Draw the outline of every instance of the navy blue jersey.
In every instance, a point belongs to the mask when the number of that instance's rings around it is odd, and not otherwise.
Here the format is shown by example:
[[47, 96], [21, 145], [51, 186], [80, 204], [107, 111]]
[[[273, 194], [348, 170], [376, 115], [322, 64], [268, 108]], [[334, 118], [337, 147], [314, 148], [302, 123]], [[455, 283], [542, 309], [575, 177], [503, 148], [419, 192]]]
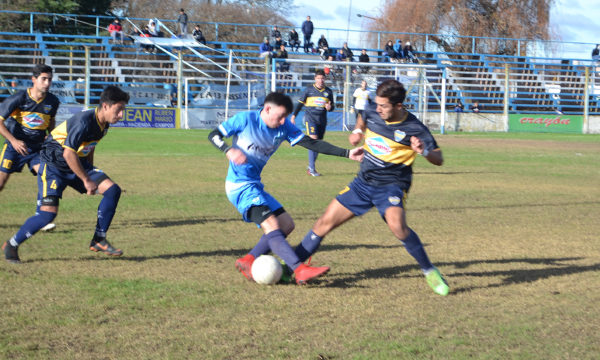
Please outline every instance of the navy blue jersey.
[[78, 113], [55, 128], [43, 143], [42, 149], [40, 154], [42, 161], [50, 164], [63, 171], [69, 172], [71, 171], [63, 156], [64, 148], [69, 148], [76, 152], [79, 158], [85, 158], [92, 152], [97, 144], [107, 133], [109, 126], [108, 124], [104, 127], [99, 124], [97, 117], [97, 109], [92, 109]]
[[46, 135], [46, 131], [57, 112], [60, 103], [57, 97], [48, 92], [41, 101], [36, 101], [31, 97], [29, 88], [28, 90], [22, 90], [8, 97], [0, 106], [0, 121], [5, 121], [6, 126], [9, 131], [15, 138], [24, 142], [34, 151], [38, 151]]
[[332, 107], [330, 111], [333, 111], [334, 105], [333, 93], [331, 89], [326, 86], [321, 89], [317, 89], [314, 84], [306, 88], [299, 100], [299, 102], [303, 104], [305, 109], [305, 113], [304, 118], [305, 122], [326, 123], [327, 119], [327, 112], [325, 105], [329, 102]]
[[410, 143], [411, 136], [416, 136], [423, 142], [426, 150], [431, 151], [438, 148], [436, 141], [426, 126], [407, 110], [402, 120], [395, 122], [385, 122], [376, 111], [376, 104], [371, 104], [366, 107], [364, 114], [366, 125], [364, 148], [364, 158], [361, 164], [358, 176], [369, 185], [380, 186], [391, 184], [400, 184], [405, 191], [409, 190], [412, 180], [412, 165], [415, 160], [417, 153], [412, 150]]

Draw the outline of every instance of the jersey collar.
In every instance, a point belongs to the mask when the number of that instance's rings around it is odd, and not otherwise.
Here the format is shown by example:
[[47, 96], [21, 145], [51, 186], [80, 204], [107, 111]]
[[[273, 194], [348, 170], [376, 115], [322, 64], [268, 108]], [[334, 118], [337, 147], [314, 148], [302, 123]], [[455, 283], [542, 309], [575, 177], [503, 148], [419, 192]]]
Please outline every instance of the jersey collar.
[[31, 88], [29, 88], [27, 89], [27, 93], [29, 97], [29, 98], [38, 104], [42, 102], [45, 98], [47, 94], [44, 95], [39, 101], [34, 99], [31, 94]]

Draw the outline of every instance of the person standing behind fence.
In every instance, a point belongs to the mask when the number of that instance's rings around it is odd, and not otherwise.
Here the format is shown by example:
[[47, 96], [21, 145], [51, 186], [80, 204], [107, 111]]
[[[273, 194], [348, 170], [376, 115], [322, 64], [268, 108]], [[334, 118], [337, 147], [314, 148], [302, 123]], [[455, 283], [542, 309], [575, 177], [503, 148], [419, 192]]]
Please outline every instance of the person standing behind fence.
[[311, 36], [313, 35], [314, 27], [310, 16], [307, 16], [307, 17], [306, 21], [304, 21], [301, 28], [304, 35], [304, 50], [306, 54], [312, 50]]
[[183, 37], [185, 37], [187, 34], [188, 16], [183, 8], [181, 8], [179, 12], [180, 13], [178, 17], [177, 22], [179, 29], [179, 35]]
[[364, 111], [366, 107], [371, 101], [370, 92], [367, 88], [367, 84], [366, 80], [362, 80], [361, 87], [355, 90], [353, 96], [355, 99], [355, 106], [354, 104], [355, 111], [355, 115], [358, 122], [359, 116], [364, 119]]
[[595, 48], [592, 51], [592, 60], [597, 61], [599, 61], [600, 59], [600, 44], [597, 44]]
[[196, 25], [192, 34], [193, 38], [199, 43], [206, 45], [206, 41], [205, 37], [204, 37], [199, 25]]
[[296, 51], [297, 52], [299, 48], [300, 43], [299, 40], [299, 36], [295, 29], [291, 29], [291, 30], [289, 33], [289, 45], [292, 51]]

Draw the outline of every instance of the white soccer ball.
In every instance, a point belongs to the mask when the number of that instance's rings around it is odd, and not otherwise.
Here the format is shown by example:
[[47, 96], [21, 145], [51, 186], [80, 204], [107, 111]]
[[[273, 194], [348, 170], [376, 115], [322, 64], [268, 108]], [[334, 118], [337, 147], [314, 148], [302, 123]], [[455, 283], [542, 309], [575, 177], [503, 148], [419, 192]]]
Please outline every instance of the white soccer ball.
[[268, 255], [260, 255], [253, 263], [251, 269], [252, 277], [257, 283], [262, 284], [269, 285], [277, 283], [280, 279], [282, 275], [282, 267], [278, 260], [274, 256]]

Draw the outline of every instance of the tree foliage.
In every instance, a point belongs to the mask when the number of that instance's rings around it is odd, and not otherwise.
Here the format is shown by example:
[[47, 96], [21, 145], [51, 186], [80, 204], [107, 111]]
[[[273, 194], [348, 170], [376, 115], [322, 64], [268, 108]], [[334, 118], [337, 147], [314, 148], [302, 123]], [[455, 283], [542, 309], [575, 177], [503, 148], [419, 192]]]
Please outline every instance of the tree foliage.
[[[472, 40], [467, 38], [460, 38], [456, 36], [466, 36], [542, 40], [550, 40], [553, 36], [550, 27], [550, 9], [555, 0], [387, 0], [381, 10], [380, 20], [370, 24], [371, 29], [381, 31], [407, 32], [416, 33], [441, 34], [445, 36], [431, 36], [430, 40], [435, 41], [442, 50], [449, 52], [458, 52], [469, 53], [473, 51], [500, 54], [517, 54], [516, 41], [504, 40], [477, 40], [474, 49]], [[424, 39], [413, 41], [422, 49]], [[522, 53], [527, 48], [522, 48]]]

